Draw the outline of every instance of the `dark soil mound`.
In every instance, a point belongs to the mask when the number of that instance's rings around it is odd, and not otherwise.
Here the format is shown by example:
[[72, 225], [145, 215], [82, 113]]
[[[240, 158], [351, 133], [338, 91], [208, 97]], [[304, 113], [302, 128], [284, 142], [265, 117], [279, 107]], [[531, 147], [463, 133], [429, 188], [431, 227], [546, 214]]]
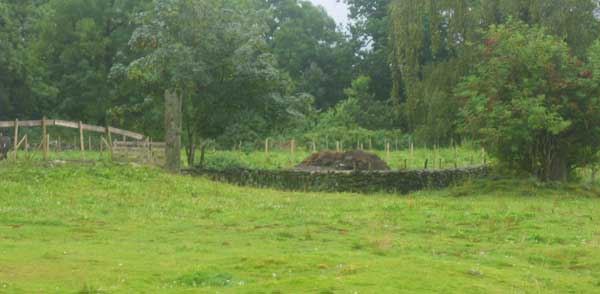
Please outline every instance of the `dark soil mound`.
[[297, 168], [304, 170], [339, 170], [346, 171], [350, 170], [369, 171], [388, 170], [390, 169], [387, 164], [376, 155], [360, 151], [350, 151], [341, 153], [332, 151], [323, 151], [312, 155], [302, 162]]

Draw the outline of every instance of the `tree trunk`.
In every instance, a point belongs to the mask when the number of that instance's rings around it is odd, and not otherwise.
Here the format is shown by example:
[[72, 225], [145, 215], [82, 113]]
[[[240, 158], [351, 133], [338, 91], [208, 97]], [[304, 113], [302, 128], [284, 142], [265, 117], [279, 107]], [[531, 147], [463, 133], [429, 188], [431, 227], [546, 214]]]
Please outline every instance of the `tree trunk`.
[[568, 180], [569, 171], [567, 165], [566, 161], [561, 156], [555, 156], [551, 161], [547, 163], [547, 168], [544, 172], [543, 179], [546, 181], [557, 181], [564, 182]]
[[189, 167], [193, 167], [195, 164], [196, 145], [195, 143], [189, 143], [186, 147], [187, 162]]
[[193, 129], [191, 129], [188, 125], [187, 132], [187, 144], [185, 144], [186, 155], [187, 157], [187, 162], [189, 167], [193, 167], [195, 163], [195, 159], [196, 149], [197, 143], [196, 136]]
[[181, 169], [181, 143], [182, 121], [182, 97], [174, 90], [165, 90], [165, 132], [166, 150], [165, 148], [166, 163], [165, 168], [169, 171], [176, 173], [179, 173]]
[[208, 143], [203, 143], [201, 146], [201, 154], [200, 161], [199, 165], [202, 170], [204, 168], [205, 158], [205, 153], [207, 146], [208, 148]]

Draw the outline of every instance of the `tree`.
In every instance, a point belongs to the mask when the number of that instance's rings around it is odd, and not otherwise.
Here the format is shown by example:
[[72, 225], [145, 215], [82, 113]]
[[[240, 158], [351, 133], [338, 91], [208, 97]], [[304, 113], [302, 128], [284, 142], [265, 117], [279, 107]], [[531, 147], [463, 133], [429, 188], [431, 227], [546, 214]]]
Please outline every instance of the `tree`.
[[407, 122], [407, 130], [418, 134], [421, 139], [433, 143], [449, 143], [455, 134], [456, 128], [446, 122], [455, 120], [461, 103], [453, 99], [452, 92], [460, 78], [472, 70], [476, 57], [471, 45], [479, 43], [482, 38], [482, 33], [489, 25], [506, 23], [511, 18], [520, 20], [530, 25], [542, 25], [547, 28], [548, 33], [566, 41], [576, 56], [583, 58], [592, 41], [599, 36], [598, 21], [594, 14], [598, 2], [594, 0], [576, 0], [558, 1], [536, 0], [525, 1], [521, 0], [393, 0], [390, 7], [390, 36], [392, 51], [392, 71], [394, 86], [393, 92], [404, 91], [407, 99], [398, 105], [398, 110]]
[[43, 14], [42, 5], [45, 1], [12, 0], [0, 2], [0, 9], [0, 119], [28, 118], [34, 116], [40, 117], [55, 96], [57, 89], [46, 83], [47, 71], [36, 57], [32, 44], [36, 37], [37, 28], [35, 20]]
[[268, 4], [272, 15], [269, 24], [270, 28], [267, 37], [271, 51], [276, 57], [280, 68], [288, 73], [296, 85], [295, 91], [308, 93], [315, 97], [316, 106], [322, 110], [332, 106], [344, 97], [343, 89], [348, 87], [352, 79], [352, 67], [354, 59], [354, 52], [343, 33], [338, 30], [335, 22], [322, 7], [317, 7], [307, 1], [289, 0], [269, 0]]
[[592, 72], [582, 62], [572, 55], [567, 44], [538, 26], [532, 27], [518, 21], [498, 26], [492, 26], [485, 36], [485, 43], [478, 49], [482, 60], [476, 67], [475, 72], [463, 80], [456, 89], [457, 98], [467, 101], [462, 110], [462, 126], [465, 134], [479, 139], [490, 152], [509, 167], [533, 173], [543, 181], [566, 180], [575, 168], [585, 166], [593, 160], [600, 145], [600, 98], [599, 85], [592, 76]]
[[[205, 1], [192, 1], [180, 0], [174, 1], [156, 0], [152, 9], [139, 15], [137, 21], [139, 25], [132, 35], [128, 44], [142, 56], [130, 63], [126, 69], [129, 77], [144, 83], [154, 92], [164, 92], [165, 118], [165, 129], [167, 168], [172, 171], [179, 171], [180, 166], [182, 117], [183, 97], [189, 95], [194, 91], [196, 81], [201, 80], [205, 70], [204, 61], [195, 49], [201, 42], [207, 29], [208, 23], [214, 8]], [[125, 68], [117, 64], [116, 69]]]
[[352, 44], [358, 57], [356, 64], [356, 72], [360, 75], [365, 75], [372, 78], [370, 90], [375, 96], [376, 100], [387, 100], [391, 97], [397, 100], [405, 98], [401, 89], [392, 93], [392, 69], [390, 65], [389, 59], [391, 51], [389, 40], [389, 34], [390, 24], [388, 11], [391, 0], [344, 0], [348, 5], [350, 12], [350, 17], [353, 21], [350, 26], [350, 30], [352, 38]]
[[372, 78], [365, 76], [360, 76], [352, 82], [352, 86], [344, 91], [348, 99], [340, 103], [343, 106], [339, 109], [349, 114], [352, 121], [363, 129], [374, 130], [393, 129], [394, 124], [392, 108], [389, 101], [383, 101], [377, 100], [375, 96], [371, 91]]
[[133, 0], [129, 1], [109, 0], [48, 0], [46, 5], [38, 9], [43, 12], [39, 19], [35, 21], [38, 36], [37, 40], [32, 40], [30, 45], [35, 52], [35, 59], [48, 71], [47, 80], [50, 85], [58, 90], [56, 98], [45, 102], [45, 112], [53, 113], [66, 119], [70, 118], [100, 124], [110, 123], [109, 111], [120, 95], [113, 91], [109, 78], [109, 73], [117, 58], [117, 53], [125, 48], [134, 28], [129, 16], [145, 7], [150, 0]]
[[[115, 66], [115, 76], [120, 76], [119, 72], [126, 72], [129, 78], [142, 82], [146, 85], [151, 95], [165, 91], [165, 106], [181, 105], [184, 140], [189, 164], [194, 165], [196, 146], [201, 143], [203, 152], [207, 140], [216, 139], [231, 130], [236, 130], [247, 121], [266, 121], [257, 130], [250, 127], [250, 131], [267, 132], [268, 126], [277, 124], [271, 118], [278, 107], [275, 97], [285, 92], [287, 81], [275, 67], [275, 59], [269, 51], [264, 37], [267, 29], [260, 11], [252, 12], [251, 7], [237, 1], [178, 0], [174, 1], [156, 0], [153, 9], [141, 15], [138, 28], [133, 33], [130, 43], [140, 57], [126, 66]], [[179, 121], [176, 116], [168, 116], [168, 122], [176, 118], [175, 129], [180, 130]], [[236, 139], [234, 135], [226, 139]]]

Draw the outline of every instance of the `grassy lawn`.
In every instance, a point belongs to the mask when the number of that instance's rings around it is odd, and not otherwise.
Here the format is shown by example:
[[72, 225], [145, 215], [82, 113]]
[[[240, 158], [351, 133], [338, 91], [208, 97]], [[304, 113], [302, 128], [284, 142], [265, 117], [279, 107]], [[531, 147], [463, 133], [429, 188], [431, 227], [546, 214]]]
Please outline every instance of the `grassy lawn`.
[[441, 191], [424, 191], [406, 196], [341, 194], [293, 193], [245, 188], [216, 183], [204, 179], [169, 175], [152, 168], [115, 166], [104, 163], [82, 166], [0, 162], [0, 293], [600, 293], [600, 197], [598, 190], [572, 186], [551, 189], [527, 180], [467, 183], [463, 186]]

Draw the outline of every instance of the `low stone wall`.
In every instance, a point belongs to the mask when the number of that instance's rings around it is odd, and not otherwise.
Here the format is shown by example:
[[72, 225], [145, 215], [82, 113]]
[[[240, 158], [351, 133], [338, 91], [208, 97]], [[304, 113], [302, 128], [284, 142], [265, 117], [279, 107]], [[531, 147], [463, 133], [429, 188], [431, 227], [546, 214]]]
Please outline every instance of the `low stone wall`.
[[486, 177], [489, 170], [485, 167], [472, 167], [468, 168], [445, 170], [384, 171], [372, 172], [361, 172], [321, 171], [317, 172], [293, 170], [280, 170], [276, 171], [239, 169], [221, 171], [213, 170], [188, 170], [184, 173], [205, 176], [213, 180], [247, 186], [297, 191], [351, 192], [367, 193], [380, 192], [401, 193], [403, 194], [428, 188], [444, 188], [469, 179]]

